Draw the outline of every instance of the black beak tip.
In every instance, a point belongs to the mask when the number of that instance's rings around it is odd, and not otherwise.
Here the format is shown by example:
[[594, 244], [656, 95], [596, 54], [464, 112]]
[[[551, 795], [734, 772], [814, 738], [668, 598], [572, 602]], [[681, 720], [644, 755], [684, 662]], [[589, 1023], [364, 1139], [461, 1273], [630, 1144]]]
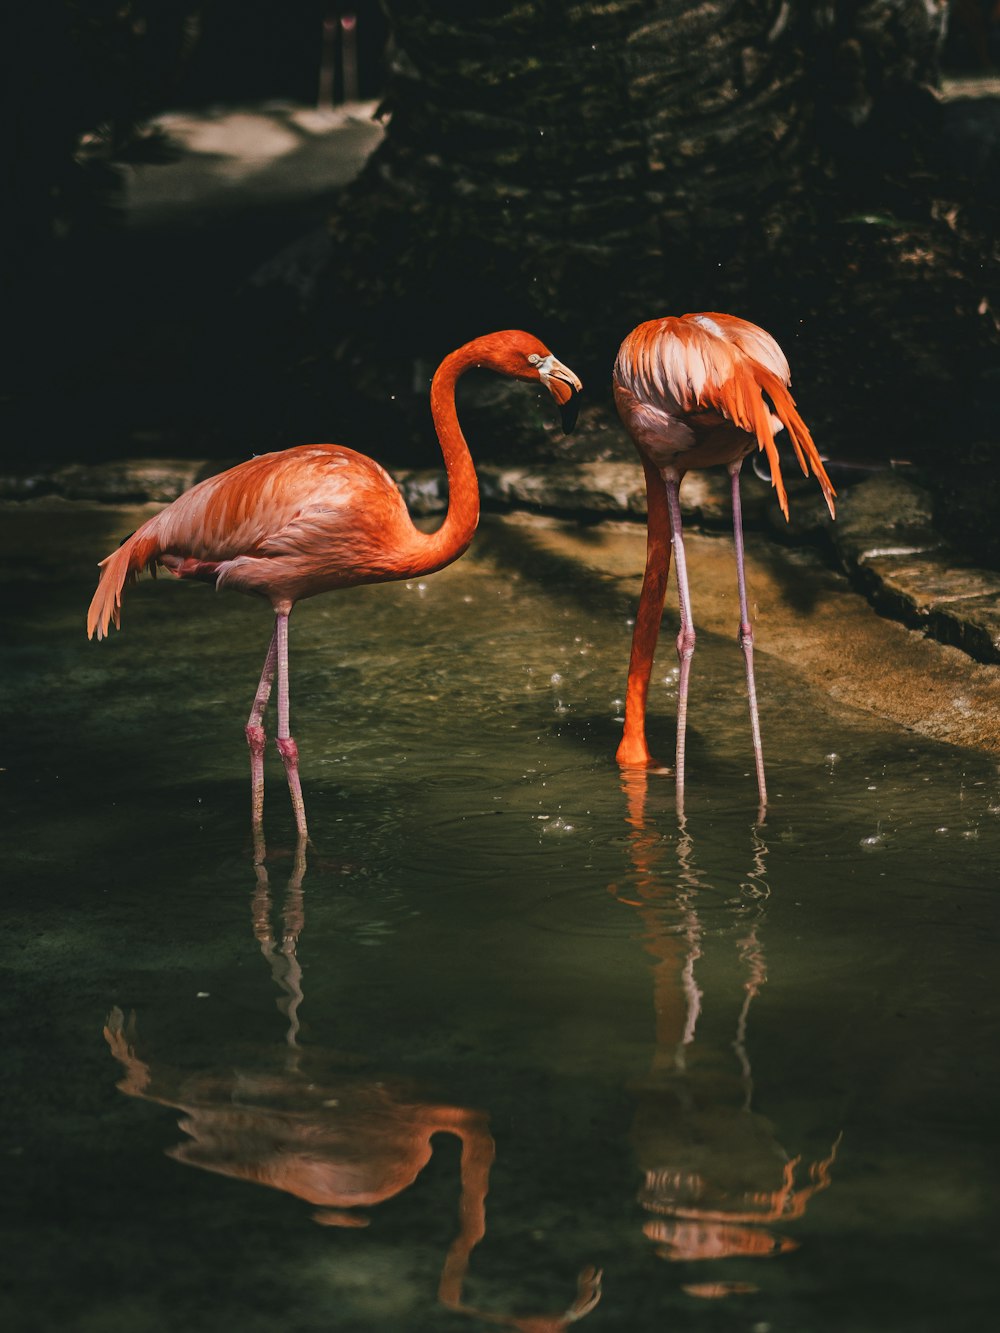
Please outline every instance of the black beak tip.
[[568, 401], [560, 406], [561, 423], [563, 433], [567, 435], [573, 432], [576, 425], [579, 411], [579, 393], [574, 388]]

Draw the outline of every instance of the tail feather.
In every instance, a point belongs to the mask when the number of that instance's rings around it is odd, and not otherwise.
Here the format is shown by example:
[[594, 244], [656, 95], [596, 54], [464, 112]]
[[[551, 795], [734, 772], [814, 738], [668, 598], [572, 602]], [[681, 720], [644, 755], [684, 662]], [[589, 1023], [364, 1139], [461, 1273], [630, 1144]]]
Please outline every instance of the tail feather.
[[[796, 408], [794, 398], [780, 378], [758, 364], [758, 381], [761, 388], [767, 392], [773, 404], [775, 413], [781, 421], [786, 430], [803, 474], [807, 476], [812, 472], [818, 481], [831, 516], [835, 517], [834, 499], [836, 492], [827, 474], [808, 428]], [[763, 410], [762, 415], [766, 422], [766, 433], [764, 437], [757, 431], [757, 438], [768, 457], [773, 482], [776, 486], [784, 515], [788, 518], [787, 499], [781, 479], [780, 465], [767, 411]]]
[[736, 365], [734, 373], [719, 388], [719, 402], [727, 417], [745, 431], [755, 436], [759, 448], [767, 455], [772, 485], [775, 489], [780, 507], [787, 521], [788, 515], [788, 502], [769, 412], [761, 392], [762, 385], [771, 393], [771, 380], [785, 392], [779, 380], [755, 362], [751, 372], [749, 360]]
[[150, 567], [155, 574], [155, 563], [159, 550], [155, 538], [148, 536], [144, 526], [126, 540], [117, 550], [100, 562], [101, 576], [89, 608], [87, 622], [88, 639], [96, 635], [99, 640], [107, 637], [112, 620], [116, 628], [120, 628], [120, 610], [123, 590], [127, 584], [136, 581], [144, 568]]

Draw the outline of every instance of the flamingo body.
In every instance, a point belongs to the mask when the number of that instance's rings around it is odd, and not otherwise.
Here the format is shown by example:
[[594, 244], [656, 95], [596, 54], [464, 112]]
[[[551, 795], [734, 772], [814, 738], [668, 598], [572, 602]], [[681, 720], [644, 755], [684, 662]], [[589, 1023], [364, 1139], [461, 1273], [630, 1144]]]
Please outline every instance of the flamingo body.
[[389, 474], [370, 457], [336, 445], [307, 445], [259, 456], [197, 484], [144, 524], [102, 564], [106, 570], [88, 615], [88, 632], [104, 638], [112, 621], [119, 627], [121, 595], [125, 585], [143, 569], [159, 564], [181, 578], [192, 578], [264, 597], [276, 605], [293, 603], [336, 588], [408, 577], [416, 569], [422, 571], [423, 535], [414, 526], [402, 496]]
[[278, 681], [278, 748], [285, 763], [300, 840], [307, 834], [299, 781], [297, 748], [288, 728], [287, 621], [295, 602], [333, 589], [406, 578], [438, 570], [459, 557], [472, 539], [480, 511], [476, 473], [455, 409], [455, 386], [460, 375], [476, 367], [546, 386], [562, 411], [564, 430], [572, 429], [580, 380], [530, 334], [512, 329], [474, 339], [444, 359], [431, 383], [431, 408], [449, 482], [449, 505], [443, 524], [432, 534], [417, 529], [393, 480], [377, 462], [348, 448], [329, 444], [307, 445], [256, 457], [194, 486], [144, 524], [101, 564], [102, 573], [88, 613], [88, 636], [106, 637], [112, 620], [118, 628], [123, 590], [144, 570], [162, 566], [180, 578], [199, 580], [266, 598], [275, 610], [275, 627], [246, 731], [251, 753], [253, 827], [258, 848], [262, 849], [264, 714], [276, 672]]
[[678, 809], [682, 811], [688, 682], [695, 641], [682, 532], [678, 489], [687, 471], [725, 464], [731, 475], [740, 613], [739, 641], [744, 652], [760, 806], [767, 805], [753, 665], [753, 638], [747, 610], [739, 484], [741, 461], [756, 448], [765, 453], [780, 507], [787, 520], [788, 502], [774, 436], [785, 428], [803, 474], [816, 476], [832, 517], [835, 494], [810, 433], [789, 391], [790, 373], [786, 357], [772, 336], [756, 325], [732, 315], [710, 312], [667, 317], [642, 323], [624, 339], [612, 373], [617, 409], [640, 455], [646, 478], [648, 518], [646, 567], [632, 642], [623, 736], [616, 756], [622, 765], [652, 766], [645, 733], [646, 699], [672, 553], [676, 562], [681, 625], [677, 643], [680, 665], [676, 766]]

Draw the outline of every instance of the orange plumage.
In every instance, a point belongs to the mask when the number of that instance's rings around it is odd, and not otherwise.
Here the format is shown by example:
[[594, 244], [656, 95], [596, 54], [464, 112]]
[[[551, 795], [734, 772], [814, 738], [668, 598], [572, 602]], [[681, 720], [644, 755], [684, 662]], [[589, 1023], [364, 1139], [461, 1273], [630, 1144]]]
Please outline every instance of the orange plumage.
[[[744, 319], [722, 313], [702, 313], [652, 320], [638, 326], [621, 344], [614, 368], [613, 383], [617, 408], [640, 453], [646, 452], [658, 467], [673, 466], [681, 472], [734, 461], [757, 448], [765, 452], [782, 512], [788, 517], [788, 503], [774, 437], [784, 427], [804, 475], [815, 474], [833, 516], [835, 493], [809, 431], [789, 390], [790, 372], [784, 353], [769, 333]], [[767, 393], [773, 412], [763, 397]]]
[[334, 588], [399, 578], [426, 571], [426, 536], [414, 527], [400, 493], [388, 473], [373, 460], [350, 449], [332, 445], [308, 445], [259, 456], [197, 484], [140, 527], [118, 550], [101, 562], [102, 577], [88, 614], [88, 634], [106, 637], [111, 620], [119, 628], [122, 591], [145, 569], [159, 564], [181, 578], [195, 578], [265, 597], [274, 604], [292, 603]]
[[731, 476], [740, 612], [739, 640], [744, 653], [760, 807], [767, 805], [753, 665], [753, 638], [748, 616], [744, 570], [739, 474], [743, 459], [756, 448], [765, 453], [781, 510], [788, 518], [788, 502], [774, 435], [785, 428], [803, 474], [816, 476], [832, 517], [835, 493], [809, 431], [789, 391], [790, 373], [784, 353], [770, 334], [750, 322], [728, 314], [709, 312], [657, 319], [641, 324], [623, 340], [614, 366], [613, 387], [617, 409], [640, 454], [646, 478], [648, 509], [647, 560], [633, 637], [622, 740], [616, 756], [622, 765], [652, 765], [645, 734], [646, 701], [672, 550], [676, 561], [681, 626], [677, 642], [680, 667], [676, 756], [677, 810], [683, 809], [685, 742], [689, 674], [695, 643], [684, 551], [679, 496], [680, 483], [689, 470], [725, 464]]
[[443, 524], [431, 534], [416, 529], [394, 481], [375, 461], [348, 448], [329, 444], [307, 445], [257, 457], [194, 486], [143, 525], [101, 564], [102, 574], [88, 612], [88, 636], [106, 637], [112, 620], [119, 627], [122, 593], [142, 570], [161, 565], [180, 578], [197, 579], [264, 597], [275, 610], [275, 627], [246, 731], [251, 751], [253, 828], [262, 848], [264, 713], [276, 672], [278, 683], [278, 748], [284, 760], [300, 839], [306, 836], [305, 812], [299, 784], [297, 750], [289, 731], [287, 641], [289, 615], [295, 602], [335, 588], [400, 579], [436, 571], [459, 557], [471, 541], [480, 513], [476, 473], [455, 409], [455, 385], [464, 372], [479, 367], [546, 387], [562, 411], [564, 430], [572, 428], [581, 381], [529, 333], [509, 330], [480, 337], [449, 354], [437, 369], [431, 385], [431, 409], [448, 476], [449, 504]]

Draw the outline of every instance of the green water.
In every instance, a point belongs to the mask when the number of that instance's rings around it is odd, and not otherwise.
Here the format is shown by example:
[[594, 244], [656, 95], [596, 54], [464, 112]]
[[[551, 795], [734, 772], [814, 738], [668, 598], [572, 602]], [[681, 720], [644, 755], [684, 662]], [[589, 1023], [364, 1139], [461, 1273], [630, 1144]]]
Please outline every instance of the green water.
[[[512, 536], [489, 524], [460, 564], [420, 583], [356, 590], [303, 605], [292, 619], [292, 708], [313, 845], [297, 864], [282, 767], [268, 752], [265, 871], [251, 864], [245, 722], [271, 628], [266, 606], [161, 579], [129, 591], [122, 634], [97, 646], [81, 632], [96, 559], [124, 535], [122, 515], [57, 506], [5, 515], [4, 754], [4, 1327], [85, 1331], [555, 1329], [576, 1299], [583, 1328], [625, 1330], [976, 1330], [993, 1325], [999, 1089], [995, 997], [1000, 784], [994, 759], [929, 743], [836, 708], [795, 679], [794, 667], [761, 653], [758, 673], [772, 807], [758, 825], [737, 648], [703, 634], [696, 659], [686, 823], [679, 828], [669, 777], [625, 784], [613, 762], [629, 643], [631, 602], [571, 576], [543, 588], [505, 562]], [[673, 692], [667, 651], [653, 701], [651, 730], [669, 753]]]

